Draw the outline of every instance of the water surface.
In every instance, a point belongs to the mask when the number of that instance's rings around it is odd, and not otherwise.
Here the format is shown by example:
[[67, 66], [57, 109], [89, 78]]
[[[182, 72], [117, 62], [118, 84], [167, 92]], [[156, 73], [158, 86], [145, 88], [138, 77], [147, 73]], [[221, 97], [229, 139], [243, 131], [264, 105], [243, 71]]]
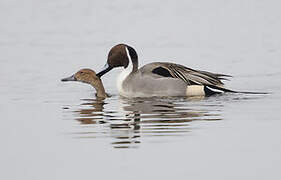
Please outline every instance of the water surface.
[[[0, 150], [1, 168], [0, 179], [170, 179], [280, 179], [281, 151], [280, 85], [281, 73], [280, 69], [281, 48], [280, 3], [276, 1], [200, 1], [135, 1], [69, 1], [1, 0], [0, 5], [0, 92], [0, 111], [1, 119], [0, 134], [1, 146]], [[115, 85], [116, 77], [121, 69], [114, 70], [103, 77], [106, 91], [113, 96], [104, 100], [96, 99], [94, 89], [86, 84], [74, 83], [61, 83], [60, 79], [86, 67], [97, 71], [104, 65], [109, 49], [117, 43], [128, 43], [137, 50], [141, 65], [154, 61], [168, 61], [186, 65], [192, 68], [233, 75], [232, 80], [225, 83], [228, 88], [238, 90], [271, 92], [267, 95], [227, 94], [204, 98], [143, 98], [127, 99], [119, 96]]]

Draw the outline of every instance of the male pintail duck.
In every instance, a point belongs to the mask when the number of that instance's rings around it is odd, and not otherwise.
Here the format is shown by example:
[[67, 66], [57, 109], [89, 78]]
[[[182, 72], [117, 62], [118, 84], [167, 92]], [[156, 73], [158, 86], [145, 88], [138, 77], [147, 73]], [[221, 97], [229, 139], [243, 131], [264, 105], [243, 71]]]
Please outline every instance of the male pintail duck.
[[95, 89], [97, 93], [96, 94], [97, 97], [104, 98], [108, 97], [108, 96], [105, 91], [103, 84], [100, 78], [96, 75], [95, 71], [94, 71], [90, 69], [82, 69], [80, 70], [71, 76], [66, 78], [61, 79], [61, 81], [76, 81], [86, 83], [92, 85]]
[[231, 90], [224, 88], [222, 80], [227, 80], [227, 78], [232, 76], [222, 74], [212, 73], [207, 71], [195, 70], [178, 64], [163, 62], [156, 62], [145, 65], [139, 69], [138, 66], [138, 56], [135, 49], [125, 44], [118, 44], [109, 51], [107, 62], [102, 70], [97, 75], [99, 78], [114, 68], [119, 67], [123, 67], [124, 69], [119, 76], [117, 80], [117, 87], [120, 95], [127, 97], [141, 97], [164, 96], [208, 96], [224, 92], [257, 94], [265, 94], [267, 93], [249, 92], [240, 92]]
[[139, 69], [138, 66], [138, 56], [135, 49], [125, 44], [118, 44], [109, 51], [107, 62], [102, 71], [97, 74], [99, 78], [115, 67], [124, 67], [124, 69], [119, 76], [117, 80], [117, 87], [121, 96], [130, 97], [141, 97], [164, 96], [207, 96], [223, 92], [237, 92], [224, 88], [222, 80], [226, 80], [229, 75], [213, 73], [205, 71], [195, 70], [178, 64], [163, 62], [156, 62], [145, 65]]

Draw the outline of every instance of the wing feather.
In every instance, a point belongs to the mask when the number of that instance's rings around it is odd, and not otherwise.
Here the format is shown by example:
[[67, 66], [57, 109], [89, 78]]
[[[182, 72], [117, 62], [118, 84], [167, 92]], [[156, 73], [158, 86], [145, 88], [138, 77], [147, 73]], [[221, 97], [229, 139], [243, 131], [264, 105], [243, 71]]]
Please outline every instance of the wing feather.
[[226, 78], [231, 77], [230, 75], [211, 73], [211, 72], [195, 70], [190, 68], [188, 68], [182, 65], [171, 63], [155, 63], [159, 66], [155, 66], [157, 67], [166, 68], [164, 69], [168, 70], [173, 78], [178, 78], [182, 80], [188, 85], [194, 85], [192, 84], [201, 85], [214, 86], [223, 87], [224, 83], [223, 84], [222, 80], [229, 80]]

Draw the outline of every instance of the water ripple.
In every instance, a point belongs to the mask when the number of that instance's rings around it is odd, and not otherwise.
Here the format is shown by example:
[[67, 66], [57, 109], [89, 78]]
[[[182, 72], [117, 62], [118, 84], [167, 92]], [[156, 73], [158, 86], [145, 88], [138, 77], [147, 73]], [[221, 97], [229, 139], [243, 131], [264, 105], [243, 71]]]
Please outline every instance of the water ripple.
[[206, 98], [142, 98], [128, 99], [117, 96], [113, 96], [104, 100], [100, 99], [81, 99], [79, 105], [67, 105], [67, 107], [62, 107], [63, 111], [71, 112], [71, 119], [75, 119], [79, 124], [77, 131], [71, 133], [75, 138], [84, 139], [109, 138], [111, 142], [110, 144], [115, 148], [138, 148], [142, 142], [162, 142], [168, 141], [166, 137], [181, 137], [186, 136], [196, 129], [192, 123], [195, 121], [218, 121], [223, 120], [222, 114], [225, 104], [229, 103], [253, 100], [264, 97], [261, 95], [257, 96], [235, 95], [225, 95]]
[[[114, 96], [105, 100], [99, 99], [81, 99], [80, 104], [78, 105], [67, 105], [68, 108], [62, 107], [63, 111], [71, 112], [72, 116], [80, 124], [77, 129], [77, 132], [70, 133], [76, 138], [85, 138], [89, 139], [104, 138], [109, 138], [113, 147], [116, 148], [138, 148], [142, 143], [148, 140], [159, 141], [162, 137], [165, 142], [165, 137], [180, 137], [185, 136], [194, 130], [191, 122], [196, 121], [218, 121], [223, 119], [221, 113], [223, 108], [223, 104], [219, 97], [211, 98], [137, 98], [133, 99], [119, 98], [118, 96]], [[229, 100], [229, 97], [223, 97], [224, 101]], [[238, 97], [232, 97], [233, 101]]]

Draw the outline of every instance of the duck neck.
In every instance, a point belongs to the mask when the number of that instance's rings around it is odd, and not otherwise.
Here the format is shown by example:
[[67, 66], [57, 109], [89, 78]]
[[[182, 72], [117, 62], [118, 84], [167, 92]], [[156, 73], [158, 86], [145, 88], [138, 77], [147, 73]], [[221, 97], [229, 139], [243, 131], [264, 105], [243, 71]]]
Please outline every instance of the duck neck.
[[132, 60], [132, 64], [133, 68], [132, 67], [132, 72], [136, 72], [138, 69], [138, 60], [136, 59], [137, 60]]
[[97, 97], [106, 98], [107, 96], [106, 92], [105, 91], [104, 87], [101, 80], [99, 78], [99, 80], [94, 82], [93, 80], [90, 84], [95, 88], [95, 89], [97, 93], [96, 94]]
[[138, 69], [138, 64], [133, 62], [133, 61], [130, 60], [128, 65], [124, 70], [128, 76], [130, 73], [136, 72]]
[[126, 49], [126, 54], [128, 58], [128, 62], [129, 60], [127, 67], [126, 66], [125, 71], [129, 72], [130, 73], [136, 72], [138, 69], [138, 58], [136, 53], [134, 49], [128, 46], [126, 46], [125, 51]]

